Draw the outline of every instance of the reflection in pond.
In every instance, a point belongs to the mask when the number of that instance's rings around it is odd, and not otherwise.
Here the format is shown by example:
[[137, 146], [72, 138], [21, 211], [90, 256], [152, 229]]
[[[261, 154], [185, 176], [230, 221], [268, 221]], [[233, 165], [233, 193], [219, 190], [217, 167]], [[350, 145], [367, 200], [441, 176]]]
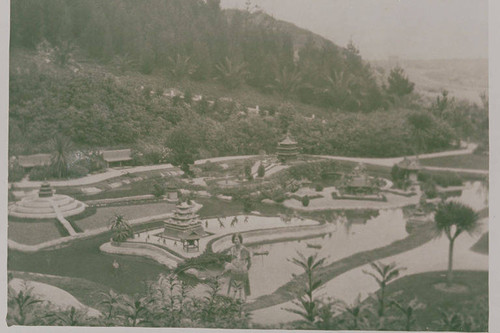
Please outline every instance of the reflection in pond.
[[[262, 295], [271, 293], [291, 279], [293, 274], [301, 274], [300, 268], [287, 261], [299, 252], [307, 256], [317, 253], [319, 257], [327, 257], [326, 265], [359, 252], [373, 249], [384, 246], [407, 236], [406, 227], [406, 219], [403, 215], [403, 209], [372, 211], [367, 216], [367, 211], [347, 211], [342, 219], [342, 213], [334, 212], [324, 212], [324, 221], [337, 221], [337, 228], [335, 232], [317, 238], [269, 244], [251, 247], [252, 252], [266, 255], [255, 256], [253, 264], [249, 272], [249, 276], [252, 287], [253, 298]], [[474, 209], [478, 211], [488, 206], [488, 189], [483, 182], [466, 182], [464, 188], [458, 196], [449, 198], [448, 200], [457, 200], [469, 205]], [[340, 217], [336, 219], [331, 216]]]
[[339, 220], [335, 231], [320, 237], [309, 239], [261, 245], [251, 247], [252, 253], [267, 253], [267, 255], [258, 255], [253, 258], [252, 266], [249, 271], [249, 277], [252, 290], [252, 298], [271, 293], [292, 278], [292, 274], [301, 274], [300, 268], [288, 261], [292, 257], [298, 252], [302, 253], [306, 256], [316, 253], [321, 257], [327, 257], [326, 264], [333, 262], [351, 255], [357, 252], [368, 250], [384, 246], [407, 236], [403, 214], [401, 209], [380, 211], [378, 215], [370, 218], [368, 220], [360, 219], [347, 220], [343, 222]]

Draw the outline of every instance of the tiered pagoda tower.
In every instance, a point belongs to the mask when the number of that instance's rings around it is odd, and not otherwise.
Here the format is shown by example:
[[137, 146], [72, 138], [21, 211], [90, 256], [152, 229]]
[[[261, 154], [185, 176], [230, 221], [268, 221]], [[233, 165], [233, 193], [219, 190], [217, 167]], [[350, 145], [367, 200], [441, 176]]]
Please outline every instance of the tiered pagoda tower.
[[39, 190], [38, 195], [40, 198], [51, 197], [53, 196], [53, 191], [49, 183], [45, 182], [43, 182]]
[[175, 206], [176, 208], [172, 217], [164, 222], [164, 228], [163, 237], [170, 238], [178, 240], [184, 240], [189, 234], [192, 238], [193, 234], [195, 234], [200, 237], [207, 235], [203, 228], [201, 221], [196, 213], [193, 205], [186, 202], [183, 202]]
[[288, 132], [286, 138], [282, 141], [278, 143], [277, 152], [278, 159], [283, 163], [296, 158], [299, 153], [299, 149], [298, 144], [295, 140], [292, 139], [289, 133]]

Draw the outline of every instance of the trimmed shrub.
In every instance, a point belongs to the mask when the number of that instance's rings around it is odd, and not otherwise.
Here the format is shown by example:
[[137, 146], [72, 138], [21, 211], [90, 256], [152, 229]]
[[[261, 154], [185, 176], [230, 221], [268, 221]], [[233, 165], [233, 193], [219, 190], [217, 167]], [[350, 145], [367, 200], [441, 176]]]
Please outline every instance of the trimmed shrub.
[[422, 184], [422, 188], [427, 198], [432, 199], [437, 197], [437, 193], [436, 186], [435, 182], [432, 179], [427, 181]]
[[78, 178], [86, 176], [89, 172], [90, 171], [86, 168], [80, 165], [76, 164], [68, 168], [68, 172], [67, 177], [70, 178]]
[[321, 184], [316, 184], [315, 189], [318, 193], [319, 192], [323, 191], [324, 188], [323, 187]]
[[265, 168], [261, 163], [258, 168], [257, 174], [259, 178], [260, 176], [261, 178], [264, 177], [265, 173]]
[[51, 178], [51, 172], [50, 167], [46, 166], [36, 166], [31, 169], [29, 176], [30, 180], [37, 181], [45, 180]]
[[249, 180], [253, 180], [253, 177], [251, 171], [251, 166], [249, 165], [245, 165], [244, 171], [246, 179]]
[[307, 195], [303, 197], [302, 200], [302, 204], [305, 208], [306, 207], [309, 205], [310, 201], [309, 196], [308, 197]]
[[166, 191], [165, 185], [162, 183], [161, 183], [158, 182], [153, 185], [153, 189], [152, 194], [156, 197], [158, 198], [164, 195], [165, 195]]
[[9, 166], [8, 175], [8, 181], [11, 182], [16, 182], [22, 180], [25, 174], [24, 169], [17, 163], [13, 163], [13, 164]]

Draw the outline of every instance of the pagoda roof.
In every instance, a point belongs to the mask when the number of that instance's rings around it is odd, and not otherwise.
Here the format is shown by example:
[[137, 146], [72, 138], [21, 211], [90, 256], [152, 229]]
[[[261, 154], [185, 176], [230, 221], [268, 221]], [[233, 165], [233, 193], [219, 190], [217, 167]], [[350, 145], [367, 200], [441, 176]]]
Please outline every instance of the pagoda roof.
[[285, 139], [280, 142], [279, 141], [279, 145], [295, 145], [298, 143], [292, 139], [288, 134]]
[[189, 230], [179, 235], [179, 238], [182, 240], [192, 240], [199, 239], [205, 235], [205, 232], [202, 230]]
[[177, 203], [176, 208], [181, 210], [184, 211], [188, 209], [192, 209], [193, 207], [193, 205], [189, 204], [186, 202], [182, 202], [178, 204]]

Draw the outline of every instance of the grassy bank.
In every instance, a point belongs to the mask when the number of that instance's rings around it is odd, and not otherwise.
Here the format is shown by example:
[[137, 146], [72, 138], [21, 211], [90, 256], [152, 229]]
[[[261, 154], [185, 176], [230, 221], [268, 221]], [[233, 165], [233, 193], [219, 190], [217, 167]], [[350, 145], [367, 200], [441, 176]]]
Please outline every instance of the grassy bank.
[[444, 167], [456, 168], [471, 169], [489, 170], [489, 157], [486, 155], [482, 155], [471, 154], [467, 155], [446, 156], [442, 157], [428, 158], [420, 159], [421, 164], [425, 166]]

